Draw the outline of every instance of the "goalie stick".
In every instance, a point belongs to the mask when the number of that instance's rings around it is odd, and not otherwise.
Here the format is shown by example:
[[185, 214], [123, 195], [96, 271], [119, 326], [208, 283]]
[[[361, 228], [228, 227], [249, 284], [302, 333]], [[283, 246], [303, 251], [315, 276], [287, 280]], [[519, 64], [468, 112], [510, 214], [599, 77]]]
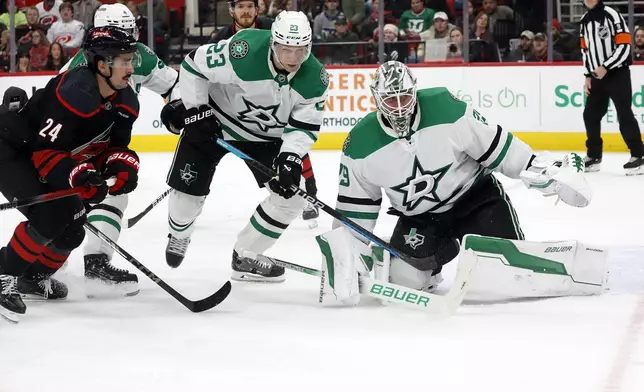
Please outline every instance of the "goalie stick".
[[125, 228], [131, 228], [154, 208], [158, 204], [168, 195], [169, 195], [173, 188], [169, 188], [142, 211], [142, 212], [131, 218], [127, 219], [126, 223]]
[[231, 290], [231, 284], [228, 280], [217, 292], [210, 296], [201, 300], [196, 301], [192, 301], [188, 299], [174, 289], [157, 276], [135, 258], [90, 223], [85, 223], [84, 227], [105, 242], [120, 255], [142, 272], [159, 286], [182, 304], [192, 312], [197, 313], [210, 309], [216, 306], [226, 299]]
[[[456, 276], [452, 286], [445, 295], [441, 295], [424, 292], [387, 282], [359, 275], [359, 286], [360, 294], [376, 298], [380, 301], [388, 301], [418, 308], [431, 313], [454, 315], [457, 309], [461, 304], [466, 293], [473, 274], [478, 264], [478, 258], [473, 250], [463, 250], [459, 256], [459, 263]], [[322, 292], [324, 284], [325, 275], [323, 271], [259, 254], [255, 254], [256, 259], [267, 262], [271, 262], [282, 267], [309, 275], [321, 277], [320, 302], [322, 302]]]
[[[438, 268], [438, 263], [432, 257], [424, 258], [418, 258], [412, 257], [393, 248], [386, 242], [374, 234], [333, 209], [326, 204], [299, 187], [295, 183], [290, 187], [297, 195], [303, 198], [310, 203], [316, 206], [345, 225], [363, 236], [375, 244], [384, 248], [391, 254], [405, 261], [420, 270], [432, 270]], [[270, 178], [276, 177], [277, 173], [222, 139], [217, 139], [217, 143], [224, 148], [238, 157], [246, 161], [249, 165]]]

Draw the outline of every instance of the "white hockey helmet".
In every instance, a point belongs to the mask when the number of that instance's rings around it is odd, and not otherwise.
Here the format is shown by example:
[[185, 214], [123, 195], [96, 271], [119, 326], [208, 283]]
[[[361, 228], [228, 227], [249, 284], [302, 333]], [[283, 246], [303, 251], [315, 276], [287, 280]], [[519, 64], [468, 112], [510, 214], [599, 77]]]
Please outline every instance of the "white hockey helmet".
[[389, 61], [379, 66], [370, 85], [370, 88], [378, 111], [390, 122], [392, 127], [400, 137], [407, 137], [410, 133], [411, 118], [416, 107], [417, 97], [416, 93], [417, 87], [417, 81], [409, 68], [403, 63], [396, 61]]
[[116, 3], [112, 4], [105, 4], [100, 6], [95, 13], [94, 18], [94, 27], [115, 26], [125, 30], [130, 33], [138, 40], [139, 36], [139, 32], [136, 23], [136, 19], [128, 7], [120, 3]]
[[290, 72], [295, 72], [299, 67], [310, 55], [312, 42], [312, 30], [308, 19], [306, 15], [299, 11], [285, 11], [279, 13], [272, 25], [271, 30], [272, 37], [271, 44], [272, 49], [277, 61]]

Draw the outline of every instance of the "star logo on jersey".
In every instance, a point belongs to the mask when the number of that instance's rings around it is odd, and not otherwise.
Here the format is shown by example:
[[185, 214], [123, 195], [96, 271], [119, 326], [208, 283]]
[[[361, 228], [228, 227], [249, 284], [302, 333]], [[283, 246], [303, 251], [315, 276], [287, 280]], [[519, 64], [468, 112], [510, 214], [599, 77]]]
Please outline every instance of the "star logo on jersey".
[[408, 235], [403, 235], [405, 241], [405, 245], [409, 245], [414, 250], [425, 242], [425, 236], [417, 233], [417, 229], [416, 228], [412, 228], [409, 233]]
[[424, 170], [417, 157], [415, 157], [411, 175], [404, 182], [390, 189], [403, 194], [403, 204], [407, 211], [414, 210], [421, 202], [426, 201], [437, 203], [441, 201], [440, 197], [436, 193], [439, 183], [451, 166], [451, 164], [447, 165], [436, 170]]
[[198, 173], [195, 171], [191, 170], [191, 166], [190, 164], [186, 164], [184, 168], [185, 169], [180, 169], [180, 179], [186, 183], [186, 185], [189, 185], [197, 179]]
[[239, 113], [238, 118], [241, 121], [255, 124], [261, 131], [266, 132], [273, 128], [278, 129], [284, 128], [287, 124], [285, 122], [281, 122], [277, 117], [277, 111], [279, 107], [279, 104], [266, 106], [257, 105], [243, 98], [242, 98], [247, 108], [247, 109]]

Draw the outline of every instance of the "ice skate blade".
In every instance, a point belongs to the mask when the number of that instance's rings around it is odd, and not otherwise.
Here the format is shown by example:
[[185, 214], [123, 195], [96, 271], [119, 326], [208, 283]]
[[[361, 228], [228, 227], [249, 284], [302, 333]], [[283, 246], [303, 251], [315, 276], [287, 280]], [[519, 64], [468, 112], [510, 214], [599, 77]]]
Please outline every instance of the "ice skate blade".
[[107, 282], [100, 279], [85, 277], [86, 289], [86, 297], [91, 298], [107, 297], [122, 296], [129, 297], [137, 295], [140, 291], [137, 283], [132, 282], [118, 283]]
[[587, 166], [585, 167], [585, 171], [586, 173], [595, 172], [599, 172], [601, 168], [601, 164], [593, 164], [595, 165]]
[[631, 176], [640, 175], [644, 174], [644, 167], [642, 166], [636, 167], [638, 168], [625, 169], [625, 175], [627, 176]]
[[11, 323], [16, 324], [18, 323], [20, 319], [18, 314], [5, 308], [1, 306], [0, 307], [0, 317], [4, 318], [7, 321]]
[[21, 297], [24, 301], [33, 302], [54, 301], [63, 301], [67, 299], [67, 297], [61, 298], [46, 298], [42, 296], [35, 294], [26, 294], [20, 293]]
[[277, 277], [266, 277], [259, 275], [246, 272], [235, 271], [233, 270], [231, 275], [231, 279], [235, 281], [245, 282], [260, 283], [281, 283], [285, 281], [285, 274]]

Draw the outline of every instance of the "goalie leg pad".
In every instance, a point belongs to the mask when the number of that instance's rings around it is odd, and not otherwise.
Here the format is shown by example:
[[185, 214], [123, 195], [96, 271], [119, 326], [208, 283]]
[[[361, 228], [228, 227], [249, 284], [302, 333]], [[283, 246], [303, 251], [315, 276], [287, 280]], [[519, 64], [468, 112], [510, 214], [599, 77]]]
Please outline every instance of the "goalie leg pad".
[[[93, 224], [99, 230], [112, 240], [117, 243], [121, 233], [123, 215], [128, 203], [128, 194], [124, 194], [115, 196], [107, 195], [103, 202], [93, 207], [87, 217], [87, 221]], [[113, 253], [113, 249], [92, 233], [87, 230], [87, 241], [83, 249], [85, 255], [92, 254], [106, 254], [111, 259]]]
[[373, 264], [372, 252], [368, 246], [354, 237], [346, 227], [342, 226], [331, 231], [315, 237], [322, 253], [322, 268], [325, 278], [323, 283], [321, 299], [324, 306], [343, 305], [356, 305], [360, 302], [359, 283], [359, 275], [367, 275]]
[[479, 260], [476, 276], [467, 298], [490, 299], [521, 297], [542, 297], [584, 295], [596, 295], [602, 292], [607, 280], [607, 272], [606, 268], [607, 252], [600, 248], [586, 245], [577, 241], [537, 242], [504, 239], [471, 235], [465, 235], [463, 242], [463, 247], [474, 251]]
[[196, 219], [201, 213], [205, 202], [206, 196], [195, 196], [175, 190], [169, 194], [168, 213], [168, 217], [169, 231], [172, 236], [179, 239], [189, 238], [194, 230], [194, 223]]

